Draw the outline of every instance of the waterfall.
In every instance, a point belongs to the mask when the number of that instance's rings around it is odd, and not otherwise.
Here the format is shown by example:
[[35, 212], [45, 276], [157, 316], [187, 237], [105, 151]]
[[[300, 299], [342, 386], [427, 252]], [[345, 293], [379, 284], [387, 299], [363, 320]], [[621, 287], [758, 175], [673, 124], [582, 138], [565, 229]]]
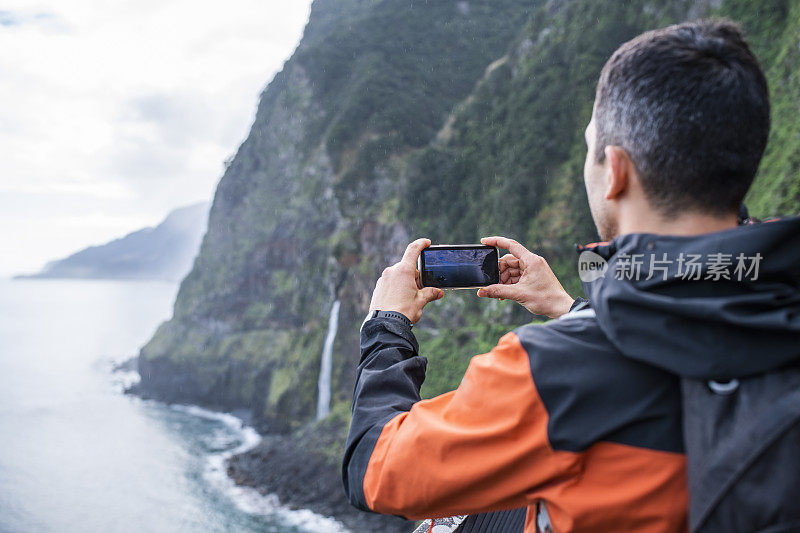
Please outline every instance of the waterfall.
[[332, 306], [329, 318], [327, 331], [322, 354], [319, 378], [318, 383], [318, 397], [316, 419], [320, 420], [326, 417], [329, 413], [330, 409], [331, 387], [332, 357], [333, 346], [338, 326], [338, 319], [340, 303], [337, 299]]

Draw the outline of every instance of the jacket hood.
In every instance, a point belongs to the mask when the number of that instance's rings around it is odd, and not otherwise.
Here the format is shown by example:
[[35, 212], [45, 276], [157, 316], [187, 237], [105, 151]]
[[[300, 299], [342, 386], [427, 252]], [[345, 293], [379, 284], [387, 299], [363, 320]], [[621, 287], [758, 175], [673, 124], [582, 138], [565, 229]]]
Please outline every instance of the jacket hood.
[[583, 284], [600, 326], [608, 338], [625, 356], [651, 364], [685, 377], [708, 379], [732, 379], [800, 363], [800, 217], [736, 227], [719, 232], [687, 237], [646, 234], [625, 234], [610, 242], [579, 247], [581, 264], [592, 259], [602, 262], [593, 252], [608, 261], [604, 277]]

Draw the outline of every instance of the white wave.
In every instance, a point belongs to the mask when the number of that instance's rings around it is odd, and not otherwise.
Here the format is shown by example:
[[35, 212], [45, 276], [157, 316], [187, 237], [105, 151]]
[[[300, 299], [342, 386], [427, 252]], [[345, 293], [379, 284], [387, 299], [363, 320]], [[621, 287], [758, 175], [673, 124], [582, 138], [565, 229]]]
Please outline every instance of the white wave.
[[131, 387], [140, 382], [140, 376], [138, 372], [134, 371], [125, 371], [120, 370], [113, 372], [111, 380], [113, 386], [120, 392], [124, 392]]
[[267, 515], [276, 516], [285, 524], [317, 532], [350, 533], [343, 524], [331, 517], [326, 517], [305, 509], [294, 510], [282, 505], [275, 494], [262, 494], [254, 488], [237, 485], [227, 474], [226, 467], [228, 459], [235, 455], [249, 451], [260, 443], [262, 437], [250, 426], [245, 424], [243, 420], [231, 414], [214, 411], [191, 405], [171, 405], [172, 409], [194, 416], [221, 422], [237, 435], [238, 446], [219, 452], [210, 454], [203, 475], [204, 479], [212, 488], [228, 497], [240, 511], [254, 515]]
[[122, 356], [118, 357], [112, 357], [106, 360], [98, 361], [98, 364], [106, 364], [110, 370], [112, 386], [120, 392], [124, 392], [131, 387], [139, 382], [141, 378], [137, 370], [126, 370], [121, 367], [132, 359], [128, 356]]

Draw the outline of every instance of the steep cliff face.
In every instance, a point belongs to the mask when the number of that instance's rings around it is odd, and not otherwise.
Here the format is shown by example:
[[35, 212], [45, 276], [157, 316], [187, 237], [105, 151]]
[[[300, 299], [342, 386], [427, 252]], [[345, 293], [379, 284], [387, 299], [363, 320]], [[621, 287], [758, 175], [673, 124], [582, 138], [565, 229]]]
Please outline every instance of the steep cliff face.
[[[768, 74], [773, 98], [773, 135], [749, 202], [756, 215], [796, 212], [800, 206], [800, 123], [794, 120], [800, 105], [800, 1], [772, 0], [756, 4], [742, 0], [686, 0], [597, 3], [588, 0], [415, 2], [316, 0], [300, 47], [263, 93], [252, 130], [223, 176], [211, 211], [209, 229], [193, 271], [182, 284], [173, 316], [140, 352], [141, 392], [168, 400], [251, 408], [263, 430], [292, 431], [313, 417], [321, 352], [330, 307], [336, 298], [343, 302], [333, 354], [333, 417], [345, 421], [357, 356], [357, 331], [380, 269], [396, 260], [410, 238], [425, 235], [437, 242], [474, 241], [483, 235], [498, 233], [516, 237], [547, 257], [570, 289], [577, 291], [571, 244], [595, 238], [583, 188], [584, 128], [590, 116], [595, 83], [603, 62], [620, 43], [647, 29], [708, 15], [725, 15], [742, 22]], [[507, 329], [531, 319], [512, 303], [479, 301], [470, 294], [450, 295], [431, 305], [416, 331], [431, 365], [423, 393], [431, 395], [456, 387], [470, 356], [490, 348]]]
[[328, 313], [335, 297], [342, 301], [340, 327], [334, 351], [333, 394], [334, 411], [349, 398], [354, 367], [358, 358], [356, 327], [365, 312], [371, 286], [381, 269], [408, 241], [408, 232], [396, 217], [401, 184], [397, 177], [403, 154], [427, 144], [444, 122], [455, 103], [464, 98], [487, 65], [503, 52], [528, 16], [530, 2], [519, 0], [450, 2], [352, 1], [316, 0], [302, 40], [295, 53], [263, 93], [251, 131], [227, 169], [216, 192], [206, 236], [194, 268], [181, 285], [172, 320], [161, 326], [151, 341], [140, 351], [141, 393], [172, 401], [198, 402], [227, 408], [248, 407], [263, 430], [291, 431], [313, 417], [319, 364]]

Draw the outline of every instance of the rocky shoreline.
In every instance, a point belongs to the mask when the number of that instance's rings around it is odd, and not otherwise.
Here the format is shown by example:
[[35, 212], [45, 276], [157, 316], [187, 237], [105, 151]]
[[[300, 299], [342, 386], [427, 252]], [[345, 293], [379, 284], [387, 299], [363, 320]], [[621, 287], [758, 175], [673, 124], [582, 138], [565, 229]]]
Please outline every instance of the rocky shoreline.
[[[342, 485], [340, 464], [347, 427], [346, 418], [335, 414], [325, 420], [311, 423], [302, 429], [290, 434], [262, 434], [262, 440], [256, 447], [239, 454], [233, 455], [227, 462], [227, 475], [238, 485], [251, 488], [264, 495], [275, 494], [283, 506], [293, 510], [306, 509], [323, 516], [335, 518], [351, 531], [379, 531], [389, 533], [406, 533], [414, 530], [414, 523], [401, 518], [359, 511], [350, 505], [346, 498]], [[123, 391], [142, 398], [170, 403], [169, 399], [142, 389], [134, 383]], [[136, 357], [113, 365], [112, 372], [129, 372], [136, 367]], [[240, 409], [233, 413], [247, 424], [252, 422], [249, 411]], [[206, 409], [221, 410], [214, 406], [202, 405]]]
[[378, 531], [390, 533], [411, 532], [415, 523], [395, 517], [362, 512], [349, 505], [343, 492], [340, 469], [330, 463], [329, 459], [322, 454], [309, 449], [301, 436], [265, 436], [260, 444], [247, 452], [234, 456], [228, 461], [227, 474], [239, 485], [251, 487], [264, 494], [276, 494], [282, 504], [294, 509], [308, 509], [318, 514], [335, 518], [352, 531]]

